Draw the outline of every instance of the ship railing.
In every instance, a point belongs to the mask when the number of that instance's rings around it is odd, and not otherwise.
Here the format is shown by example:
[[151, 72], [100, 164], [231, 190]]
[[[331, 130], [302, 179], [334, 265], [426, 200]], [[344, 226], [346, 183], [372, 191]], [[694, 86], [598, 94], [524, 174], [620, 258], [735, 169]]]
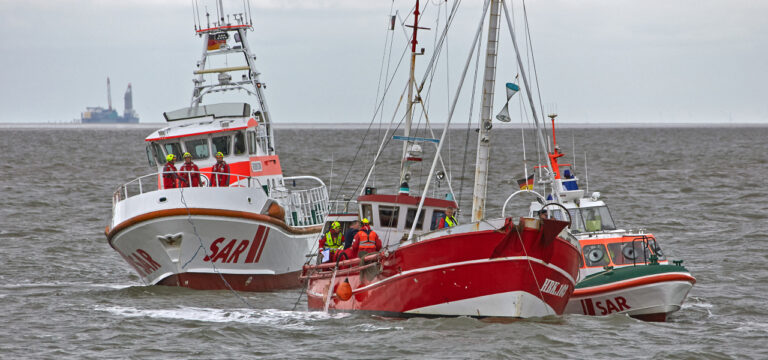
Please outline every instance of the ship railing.
[[[166, 189], [164, 186], [163, 172], [156, 172], [139, 177], [120, 186], [113, 192], [113, 208], [118, 203], [132, 197], [146, 193]], [[178, 183], [183, 181], [178, 179], [188, 179], [196, 174], [200, 174], [200, 182], [199, 187], [215, 187], [210, 179], [214, 176], [222, 175], [229, 176], [229, 184], [217, 187], [237, 187], [260, 188], [266, 190], [259, 180], [254, 177], [228, 173], [189, 171], [176, 171]]]
[[[322, 180], [313, 176], [297, 176], [283, 178], [283, 182], [286, 187], [272, 190], [270, 195], [282, 205], [286, 212], [285, 222], [291, 226], [311, 226], [323, 224], [328, 211], [329, 198], [327, 188]], [[300, 189], [289, 189], [288, 186], [297, 187], [299, 182], [309, 182], [309, 186], [304, 186]]]

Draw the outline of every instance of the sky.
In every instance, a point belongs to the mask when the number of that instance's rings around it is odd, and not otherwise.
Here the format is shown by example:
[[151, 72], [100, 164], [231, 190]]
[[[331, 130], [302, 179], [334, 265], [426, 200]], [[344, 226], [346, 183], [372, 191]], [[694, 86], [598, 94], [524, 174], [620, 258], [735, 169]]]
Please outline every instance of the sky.
[[[543, 107], [547, 111], [557, 111], [564, 123], [768, 123], [768, 1], [740, 0], [529, 0], [525, 1]], [[122, 114], [124, 89], [132, 83], [135, 109], [143, 122], [163, 122], [162, 113], [190, 105], [193, 71], [200, 56], [203, 41], [194, 34], [192, 0], [1, 0], [0, 5], [0, 30], [4, 43], [0, 57], [0, 123], [70, 122], [89, 106], [106, 106], [106, 77], [111, 77], [113, 106]], [[248, 39], [257, 61], [273, 120], [280, 123], [369, 122], [373, 118], [388, 35], [394, 38], [389, 66], [393, 70], [407, 42], [406, 34], [399, 26], [392, 35], [385, 27], [392, 8], [404, 19], [413, 4], [411, 0], [251, 0], [254, 28]], [[430, 112], [433, 122], [445, 121], [449, 100], [454, 94], [482, 8], [481, 0], [463, 0], [448, 38], [448, 55], [441, 55], [436, 78]], [[416, 76], [421, 79], [435, 40], [435, 29], [445, 24], [445, 0], [427, 0], [423, 24], [434, 29], [420, 32], [420, 46], [427, 47], [427, 54], [418, 58]], [[497, 92], [518, 73], [505, 24], [502, 28]], [[403, 65], [395, 76], [383, 114], [384, 122], [390, 118], [405, 78]], [[464, 122], [469, 115], [472, 64], [458, 112]], [[522, 42], [522, 0], [513, 0], [518, 38]], [[244, 0], [224, 0], [224, 8], [239, 11]], [[210, 11], [215, 12], [214, 4], [208, 0]], [[496, 112], [502, 106], [497, 95]]]

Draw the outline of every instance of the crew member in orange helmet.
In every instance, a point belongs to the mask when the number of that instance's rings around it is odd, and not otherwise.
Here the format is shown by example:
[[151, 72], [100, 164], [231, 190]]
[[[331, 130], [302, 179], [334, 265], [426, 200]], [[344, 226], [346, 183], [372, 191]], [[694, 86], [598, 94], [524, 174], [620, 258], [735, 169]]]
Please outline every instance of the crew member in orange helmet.
[[351, 249], [352, 254], [356, 255], [356, 257], [364, 257], [366, 254], [380, 251], [382, 247], [381, 241], [375, 231], [371, 229], [369, 220], [365, 217], [362, 221], [362, 227], [355, 236]]

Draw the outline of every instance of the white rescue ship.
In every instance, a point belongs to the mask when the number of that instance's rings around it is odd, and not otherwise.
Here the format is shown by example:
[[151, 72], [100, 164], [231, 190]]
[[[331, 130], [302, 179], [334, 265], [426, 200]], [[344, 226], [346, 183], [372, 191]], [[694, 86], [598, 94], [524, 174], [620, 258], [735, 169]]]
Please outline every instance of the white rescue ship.
[[[266, 291], [300, 286], [299, 275], [313, 244], [317, 241], [328, 207], [327, 187], [320, 179], [310, 176], [284, 177], [276, 147], [271, 120], [264, 94], [265, 87], [254, 64], [256, 58], [248, 47], [247, 34], [253, 27], [247, 6], [240, 14], [225, 15], [220, 1], [217, 14], [223, 14], [213, 23], [206, 13], [208, 25], [195, 24], [196, 33], [204, 42], [202, 56], [194, 73], [194, 90], [190, 107], [164, 113], [168, 126], [153, 133], [146, 138], [147, 161], [158, 170], [119, 186], [113, 195], [112, 219], [105, 231], [109, 243], [136, 271], [143, 282], [149, 285], [181, 286], [196, 289], [231, 289], [243, 291]], [[175, 186], [169, 186], [165, 180], [171, 172], [163, 171], [169, 154], [181, 159], [188, 152], [199, 171], [176, 171]], [[211, 93], [245, 92], [252, 101], [242, 102], [203, 104], [203, 98]], [[219, 151], [230, 168], [226, 172], [213, 173]]]

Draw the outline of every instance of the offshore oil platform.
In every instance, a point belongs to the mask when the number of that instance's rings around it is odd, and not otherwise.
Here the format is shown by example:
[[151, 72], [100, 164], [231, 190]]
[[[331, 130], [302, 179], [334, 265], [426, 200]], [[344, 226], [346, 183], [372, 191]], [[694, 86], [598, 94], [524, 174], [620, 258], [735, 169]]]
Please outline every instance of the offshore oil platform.
[[108, 106], [107, 110], [101, 107], [87, 107], [85, 112], [81, 112], [81, 123], [101, 124], [112, 123], [138, 123], [139, 121], [138, 115], [133, 108], [132, 99], [132, 90], [130, 82], [124, 96], [124, 113], [122, 117], [118, 115], [118, 112], [112, 108], [110, 79], [107, 77], [107, 86]]

